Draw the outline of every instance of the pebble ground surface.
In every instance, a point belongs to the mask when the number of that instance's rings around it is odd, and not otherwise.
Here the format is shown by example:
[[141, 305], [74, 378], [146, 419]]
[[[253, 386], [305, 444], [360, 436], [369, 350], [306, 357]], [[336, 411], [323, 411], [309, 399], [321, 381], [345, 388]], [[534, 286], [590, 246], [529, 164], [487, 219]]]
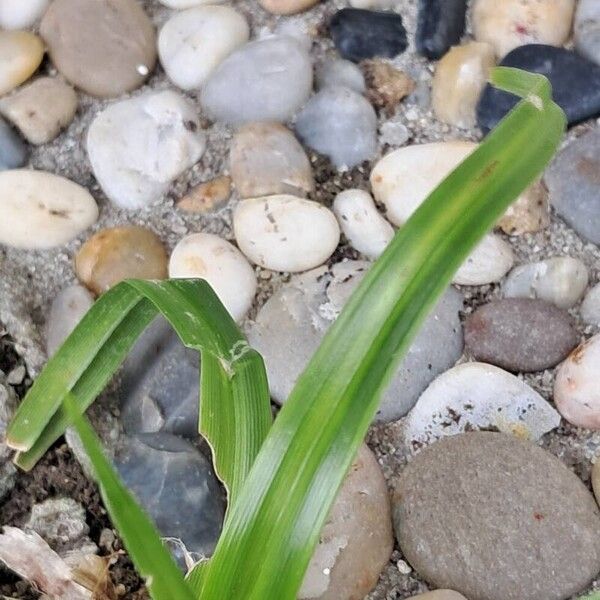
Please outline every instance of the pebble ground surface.
[[[231, 212], [237, 200], [234, 194], [227, 207], [216, 213], [193, 215], [176, 210], [173, 203], [194, 185], [223, 174], [228, 168], [228, 152], [232, 131], [223, 125], [206, 123], [207, 150], [200, 162], [175, 181], [161, 204], [148, 209], [131, 211], [120, 210], [108, 201], [94, 179], [85, 149], [85, 136], [93, 117], [111, 101], [96, 100], [78, 91], [80, 104], [75, 122], [53, 142], [32, 149], [30, 166], [67, 177], [90, 190], [100, 206], [100, 218], [93, 228], [69, 244], [50, 250], [27, 252], [5, 247], [0, 248], [0, 319], [15, 341], [10, 361], [0, 369], [7, 370], [24, 362], [31, 378], [36, 375], [45, 360], [42, 333], [46, 314], [52, 300], [61, 288], [76, 282], [72, 258], [84, 239], [102, 228], [127, 224], [141, 225], [155, 231], [170, 250], [186, 234], [201, 231], [218, 234], [232, 240]], [[454, 139], [480, 140], [479, 130], [468, 131], [455, 129], [436, 120], [430, 109], [429, 94], [433, 63], [416, 55], [414, 46], [417, 0], [396, 0], [396, 11], [402, 15], [409, 37], [409, 49], [392, 62], [405, 71], [417, 82], [416, 91], [398, 106], [394, 119], [400, 120], [409, 130], [409, 144]], [[590, 270], [590, 286], [600, 281], [600, 248], [582, 239], [553, 214], [551, 226], [538, 233], [508, 238], [520, 264], [560, 255], [580, 258]], [[561, 426], [543, 438], [542, 445], [560, 459], [589, 486], [591, 461], [600, 449], [600, 433], [581, 430], [563, 421]], [[371, 165], [366, 164], [340, 174], [326, 159], [310, 153], [318, 190], [311, 198], [330, 206], [337, 193], [352, 186], [369, 190], [368, 177]], [[396, 549], [375, 590], [368, 596], [368, 600], [400, 600], [428, 589]], [[367, 441], [376, 454], [391, 490], [406, 462], [405, 451], [400, 442], [399, 423], [373, 425]], [[306, 23], [313, 38], [313, 58], [335, 53], [324, 26], [330, 16], [345, 3], [327, 0], [308, 12], [287, 19]], [[84, 480], [70, 486], [60, 482], [54, 487], [82, 502], [85, 497], [89, 519], [95, 523], [92, 535], [108, 523], [93, 486]], [[54, 450], [39, 468], [48, 473], [62, 472], [65, 481], [84, 479], [66, 446]], [[240, 0], [235, 7], [249, 19], [253, 37], [276, 26], [278, 18], [263, 11], [254, 0]], [[251, 318], [286, 276], [257, 268], [259, 288]], [[465, 289], [465, 315], [500, 294], [497, 284]], [[130, 598], [146, 596], [136, 591], [140, 583], [129, 563], [123, 558], [116, 574]], [[554, 369], [523, 376], [524, 380], [547, 399], [551, 399]], [[173, 88], [158, 65], [147, 83], [131, 95], [136, 96], [147, 91]], [[9, 497], [0, 508], [0, 517], [18, 525], [22, 514], [18, 499]], [[145, 0], [142, 4], [158, 28], [172, 12], [154, 0]], [[0, 592], [16, 598], [37, 598], [28, 586], [9, 582], [0, 586]], [[28, 491], [27, 486], [36, 476], [22, 475], [13, 495], [30, 493], [37, 501], [35, 485]], [[582, 324], [575, 309], [571, 311], [582, 339], [598, 332], [593, 327]], [[358, 258], [353, 248], [341, 246], [330, 260], [334, 262], [343, 257]], [[593, 124], [588, 122], [570, 129], [568, 139], [580, 136]], [[200, 109], [196, 92], [187, 95]], [[51, 72], [52, 66], [45, 63], [40, 71]], [[380, 155], [391, 149], [381, 143]], [[389, 117], [379, 113], [380, 125]], [[600, 578], [593, 586], [600, 586]]]

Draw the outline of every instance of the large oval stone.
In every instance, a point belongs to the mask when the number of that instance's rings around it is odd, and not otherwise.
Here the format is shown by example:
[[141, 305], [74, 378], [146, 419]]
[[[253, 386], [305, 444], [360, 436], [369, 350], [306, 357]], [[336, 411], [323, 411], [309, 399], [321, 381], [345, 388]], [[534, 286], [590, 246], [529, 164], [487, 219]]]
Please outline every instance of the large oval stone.
[[478, 360], [490, 363], [515, 372], [529, 372], [540, 371], [556, 365], [568, 355], [578, 342], [578, 336], [572, 325], [568, 313], [542, 300], [521, 298], [506, 298], [483, 305], [468, 317], [465, 323], [465, 345], [468, 352]]
[[395, 528], [401, 550], [412, 566], [429, 582], [437, 587], [454, 589], [472, 600], [564, 600], [582, 590], [600, 570], [600, 513], [593, 497], [580, 480], [556, 458], [533, 444], [499, 433], [473, 432], [446, 438], [430, 446], [417, 455], [402, 474], [393, 499]]

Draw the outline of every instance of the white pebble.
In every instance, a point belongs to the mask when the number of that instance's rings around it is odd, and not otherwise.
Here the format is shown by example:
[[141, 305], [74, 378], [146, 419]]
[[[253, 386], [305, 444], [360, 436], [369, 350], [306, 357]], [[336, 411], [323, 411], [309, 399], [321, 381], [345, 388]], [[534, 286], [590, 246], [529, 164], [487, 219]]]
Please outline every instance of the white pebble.
[[586, 266], [581, 260], [569, 257], [554, 257], [546, 260], [519, 266], [511, 271], [503, 287], [504, 297], [538, 298], [554, 304], [560, 308], [566, 309], [575, 305], [582, 296], [588, 284], [588, 272]]
[[597, 284], [587, 293], [581, 307], [581, 316], [585, 323], [600, 326], [600, 284]]
[[276, 195], [267, 197], [244, 200], [238, 204], [234, 214], [234, 229], [238, 246], [251, 261], [263, 267], [276, 271], [297, 272], [309, 270], [324, 263], [335, 250], [339, 242], [340, 232], [335, 216], [331, 211], [318, 203], [287, 195]]
[[244, 318], [251, 306], [256, 292], [257, 282], [254, 271], [248, 262], [235, 246], [216, 235], [203, 233], [196, 233], [183, 238], [175, 247], [172, 253], [169, 264], [169, 277], [174, 278], [198, 278], [205, 279], [211, 286], [221, 301], [236, 321], [240, 321]]
[[0, 0], [0, 28], [8, 30], [27, 29], [33, 26], [41, 19], [47, 8], [50, 0]]
[[98, 217], [98, 208], [95, 201], [86, 189], [68, 179], [42, 171], [26, 170], [7, 170], [0, 173], [0, 243], [20, 248], [31, 249], [48, 248], [64, 244], [73, 239], [95, 222]]
[[499, 236], [495, 234], [487, 234], [459, 269], [453, 279], [453, 284], [462, 285], [477, 286], [499, 281], [512, 268], [515, 258], [510, 245]]
[[174, 14], [161, 29], [158, 40], [158, 49], [161, 63], [169, 79], [176, 85], [185, 90], [199, 88], [219, 64], [238, 47], [249, 40], [249, 27], [245, 18], [231, 7], [225, 6], [212, 6], [208, 5], [189, 9]]
[[370, 259], [375, 259], [380, 256], [394, 236], [394, 229], [378, 212], [371, 196], [367, 192], [356, 189], [352, 189], [339, 193], [336, 197], [333, 204], [333, 211], [344, 234], [353, 248], [360, 252]]

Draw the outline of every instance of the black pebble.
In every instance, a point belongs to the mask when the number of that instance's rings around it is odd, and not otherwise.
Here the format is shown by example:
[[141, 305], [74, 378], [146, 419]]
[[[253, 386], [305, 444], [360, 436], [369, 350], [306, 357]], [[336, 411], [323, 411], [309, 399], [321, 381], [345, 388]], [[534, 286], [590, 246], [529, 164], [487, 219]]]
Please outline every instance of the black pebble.
[[420, 0], [419, 5], [416, 39], [416, 44], [418, 53], [430, 59], [437, 59], [444, 55], [452, 46], [458, 44], [465, 28], [467, 4], [466, 0]]
[[[572, 51], [552, 46], [539, 44], [529, 44], [517, 48], [507, 54], [500, 64], [542, 74], [548, 77], [552, 85], [554, 99], [564, 110], [570, 125], [600, 114], [600, 67]], [[489, 131], [514, 107], [518, 100], [517, 96], [495, 89], [488, 83], [478, 104], [477, 113], [478, 124], [484, 132]]]
[[407, 35], [400, 15], [392, 12], [384, 12], [350, 8], [346, 8], [337, 12], [330, 21], [330, 33], [337, 49], [343, 58], [356, 62], [375, 57], [381, 57], [392, 58], [403, 52], [407, 47]]

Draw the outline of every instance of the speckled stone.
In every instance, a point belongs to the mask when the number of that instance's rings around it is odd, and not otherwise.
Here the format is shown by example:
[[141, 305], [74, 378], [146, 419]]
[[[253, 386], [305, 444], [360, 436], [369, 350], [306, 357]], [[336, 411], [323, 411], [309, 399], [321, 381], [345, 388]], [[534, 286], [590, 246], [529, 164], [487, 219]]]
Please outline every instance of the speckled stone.
[[564, 359], [577, 344], [578, 337], [567, 312], [541, 300], [518, 298], [508, 298], [494, 301], [482, 306], [468, 316], [465, 325], [465, 349], [478, 360], [490, 363], [515, 372], [535, 372], [554, 366]]
[[467, 4], [466, 0], [419, 0], [419, 6], [416, 39], [417, 52], [430, 59], [437, 59], [444, 55], [451, 47], [458, 44], [465, 28]]
[[29, 153], [27, 146], [19, 136], [4, 120], [0, 118], [0, 171], [12, 169], [16, 169], [24, 165], [28, 161]]
[[408, 561], [426, 581], [437, 587], [454, 589], [473, 600], [565, 600], [583, 590], [600, 569], [600, 513], [593, 497], [580, 480], [555, 457], [534, 445], [500, 433], [472, 432], [444, 439], [430, 446], [417, 455], [401, 475], [393, 500], [394, 523], [401, 550]]

